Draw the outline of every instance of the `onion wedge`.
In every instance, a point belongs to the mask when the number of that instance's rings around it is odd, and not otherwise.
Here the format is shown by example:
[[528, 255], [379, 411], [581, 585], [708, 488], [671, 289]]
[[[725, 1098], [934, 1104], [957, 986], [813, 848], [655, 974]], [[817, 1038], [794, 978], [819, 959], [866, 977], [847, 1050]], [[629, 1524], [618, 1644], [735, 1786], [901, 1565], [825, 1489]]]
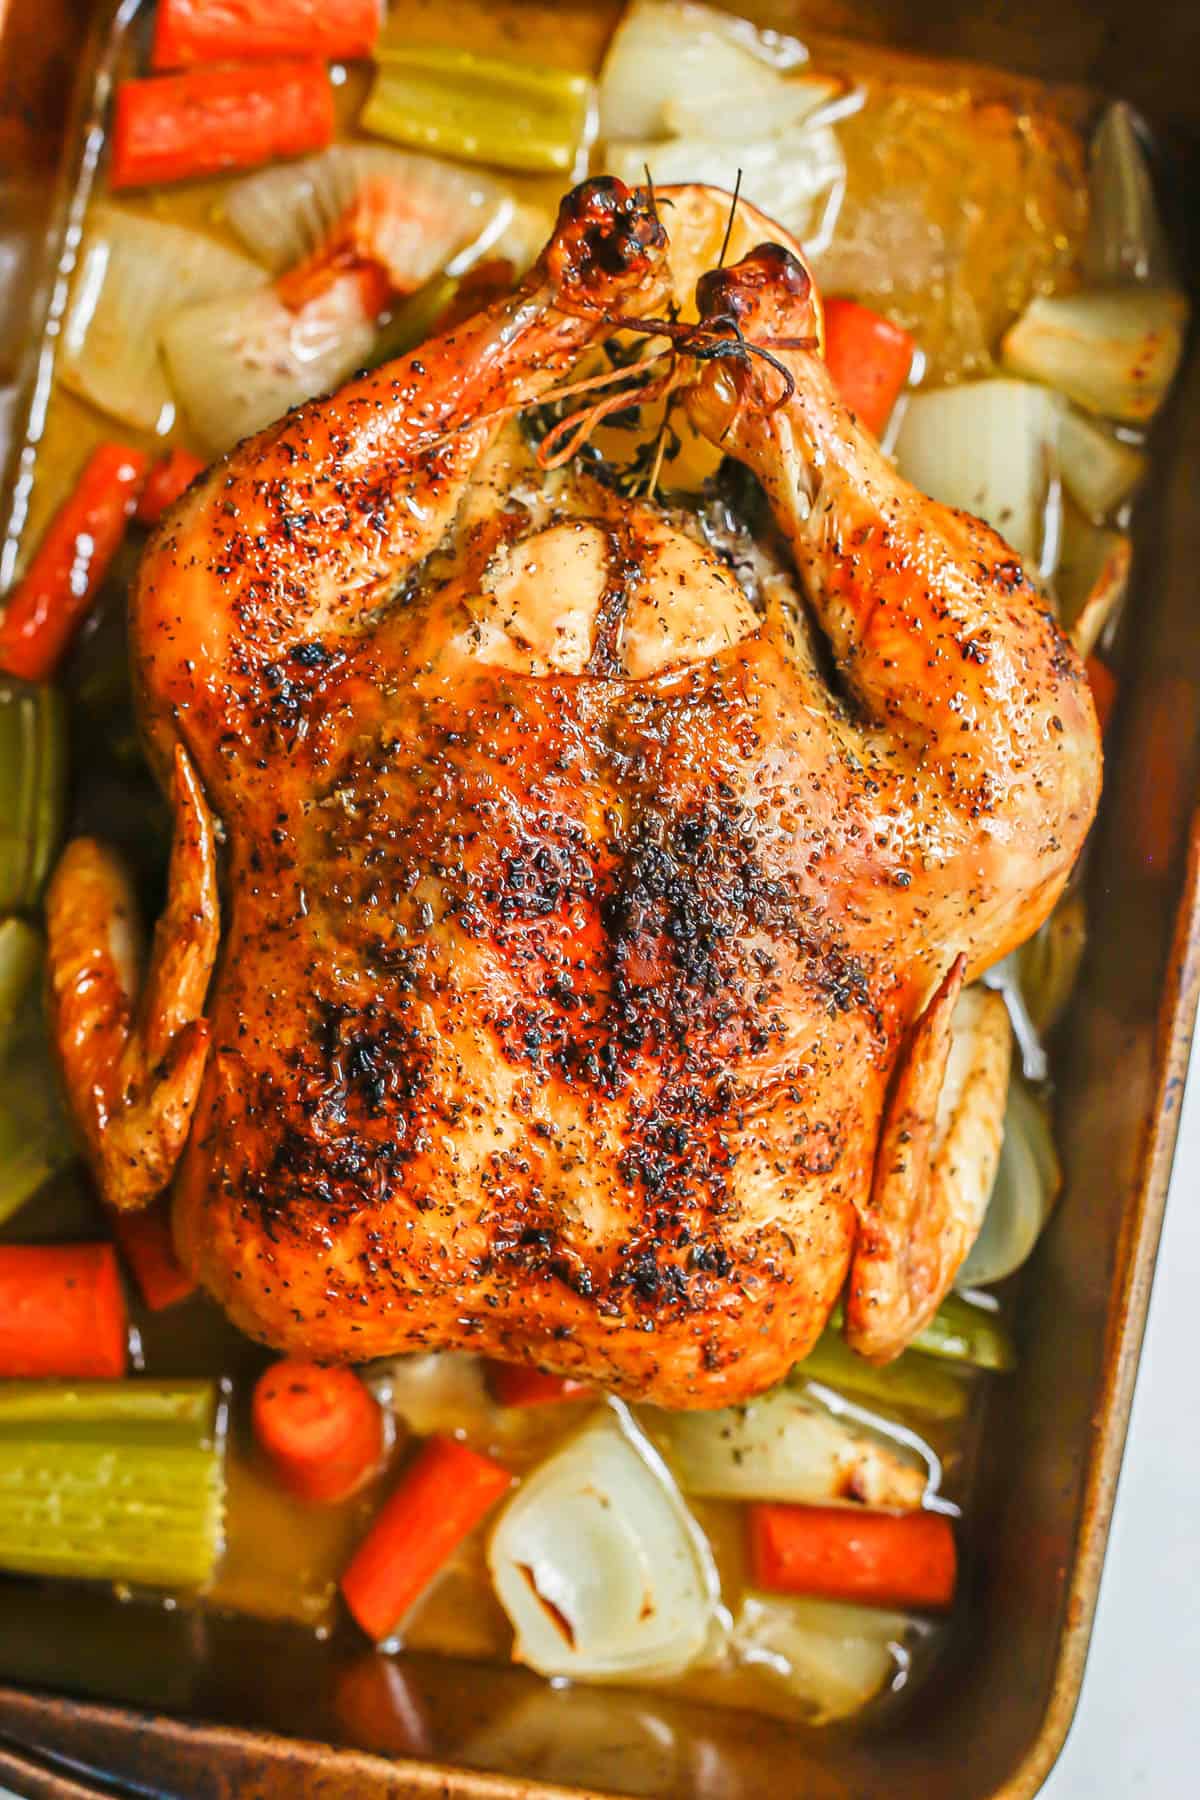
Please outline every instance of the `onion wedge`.
[[259, 265], [204, 233], [146, 217], [109, 205], [100, 205], [90, 215], [63, 333], [58, 369], [64, 385], [105, 412], [138, 429], [161, 434], [170, 431], [175, 419], [175, 403], [159, 351], [163, 325], [181, 306], [244, 292], [263, 282]]
[[741, 171], [740, 195], [792, 235], [805, 240], [811, 249], [828, 234], [827, 212], [834, 206], [845, 176], [845, 161], [833, 128], [818, 123], [791, 129], [777, 136], [735, 143], [717, 138], [683, 137], [652, 141], [609, 141], [604, 154], [604, 170], [635, 186], [644, 182], [647, 167], [656, 187], [686, 182], [733, 190]]
[[1132, 542], [1125, 534], [1096, 528], [1069, 514], [1063, 540], [1063, 555], [1055, 580], [1061, 623], [1081, 656], [1086, 658], [1094, 652], [1110, 622], [1118, 614], [1127, 592], [1132, 561]]
[[757, 1499], [807, 1503], [846, 1501], [887, 1508], [919, 1508], [927, 1488], [928, 1468], [907, 1446], [861, 1428], [785, 1386], [738, 1407], [711, 1412], [644, 1412], [644, 1422], [688, 1495], [733, 1500]]
[[1128, 499], [1144, 475], [1146, 460], [1141, 451], [1117, 437], [1103, 425], [1070, 407], [1065, 407], [1060, 417], [1058, 435], [1058, 463], [1064, 487], [1083, 512], [1096, 523], [1102, 522]]
[[1015, 1077], [1009, 1088], [1002, 1148], [982, 1229], [958, 1276], [961, 1285], [987, 1286], [1005, 1278], [1022, 1266], [1034, 1249], [1061, 1185], [1061, 1170], [1045, 1111], [1031, 1089]]
[[[752, 24], [694, 0], [633, 0], [616, 29], [601, 72], [599, 92], [600, 134], [607, 139], [654, 138], [693, 128], [697, 119], [710, 121], [718, 114], [726, 124], [712, 134], [741, 140], [763, 128], [764, 110], [789, 107], [791, 96], [784, 97], [779, 69], [804, 63], [807, 53], [797, 40], [757, 31]], [[795, 99], [799, 108], [810, 98], [811, 90]]]
[[377, 313], [365, 303], [356, 273], [348, 271], [296, 311], [287, 306], [273, 283], [244, 294], [217, 297], [174, 312], [162, 333], [163, 352], [175, 392], [193, 430], [210, 455], [222, 453], [307, 398], [336, 386], [367, 358], [375, 339]]
[[663, 1677], [679, 1673], [708, 1650], [715, 1626], [719, 1587], [711, 1552], [660, 1457], [623, 1407], [606, 1408], [525, 1480], [496, 1523], [487, 1558], [498, 1596], [516, 1631], [515, 1657], [546, 1676], [603, 1679]]
[[1030, 382], [996, 379], [912, 394], [906, 403], [894, 449], [901, 473], [923, 492], [944, 503], [978, 515], [999, 532], [1034, 572], [1045, 547], [1047, 501], [1060, 402], [1045, 389]]
[[745, 1597], [735, 1619], [730, 1644], [736, 1660], [764, 1671], [802, 1706], [811, 1724], [827, 1724], [858, 1712], [907, 1667], [905, 1644], [921, 1627], [906, 1614], [826, 1600], [789, 1598], [751, 1592]]
[[1098, 285], [1129, 282], [1157, 286], [1170, 285], [1172, 273], [1171, 263], [1133, 110], [1123, 101], [1109, 107], [1091, 142], [1090, 219], [1084, 263], [1085, 279]]
[[513, 200], [490, 178], [434, 158], [402, 150], [363, 145], [339, 145], [301, 161], [270, 166], [233, 184], [225, 198], [225, 219], [249, 250], [276, 274], [290, 268], [323, 247], [354, 206], [370, 203], [372, 253], [386, 268], [396, 292], [412, 291], [445, 267], [456, 273], [486, 251], [513, 220]]
[[1040, 381], [1068, 396], [1087, 411], [1125, 423], [1140, 424], [1152, 418], [1164, 398], [1181, 357], [1189, 306], [1181, 293], [1171, 288], [1132, 287], [1084, 290], [1072, 295], [1036, 298], [1003, 338], [1002, 353], [1005, 366], [1017, 375]]

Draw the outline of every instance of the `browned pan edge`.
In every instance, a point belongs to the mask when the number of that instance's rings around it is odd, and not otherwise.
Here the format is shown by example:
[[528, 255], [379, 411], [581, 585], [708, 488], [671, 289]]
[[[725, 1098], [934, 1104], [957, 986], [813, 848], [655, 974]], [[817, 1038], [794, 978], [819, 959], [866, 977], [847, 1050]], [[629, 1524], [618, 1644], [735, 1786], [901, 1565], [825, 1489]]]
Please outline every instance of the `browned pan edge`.
[[[265, 1732], [210, 1725], [0, 1686], [0, 1781], [26, 1800], [102, 1800], [102, 1796], [170, 1795], [189, 1800], [286, 1800], [303, 1793], [306, 1800], [533, 1800], [606, 1800], [598, 1791], [384, 1758]], [[1066, 1587], [1065, 1622], [1059, 1636], [1049, 1695], [1036, 1736], [1013, 1773], [992, 1791], [992, 1800], [1028, 1800], [1040, 1789], [1066, 1738], [1079, 1696], [1127, 1428], [1177, 1133], [1179, 1112], [1200, 985], [1200, 813], [1189, 833], [1189, 851], [1156, 1026], [1153, 1077], [1134, 1178], [1128, 1188], [1113, 1266], [1102, 1374], [1088, 1444], [1081, 1511]], [[51, 0], [51, 12], [87, 13], [86, 0]]]

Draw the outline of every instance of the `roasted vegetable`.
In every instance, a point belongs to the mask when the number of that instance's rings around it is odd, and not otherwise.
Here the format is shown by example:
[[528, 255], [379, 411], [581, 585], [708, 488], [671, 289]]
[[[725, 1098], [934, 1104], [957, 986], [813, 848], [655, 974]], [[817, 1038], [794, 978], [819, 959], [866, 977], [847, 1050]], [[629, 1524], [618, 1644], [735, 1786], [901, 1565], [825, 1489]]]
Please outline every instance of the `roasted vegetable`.
[[172, 1589], [201, 1587], [211, 1578], [222, 1543], [224, 1504], [224, 1412], [216, 1382], [118, 1382], [100, 1381], [77, 1387], [44, 1382], [0, 1385], [0, 1567], [14, 1572], [145, 1584]]
[[263, 271], [254, 261], [223, 245], [207, 233], [130, 212], [112, 205], [99, 205], [90, 212], [64, 329], [59, 368], [63, 384], [102, 410], [141, 431], [163, 434], [172, 428], [177, 414], [161, 353], [161, 332], [166, 321], [183, 307], [219, 296], [228, 296], [263, 285]]
[[928, 1469], [907, 1443], [892, 1440], [842, 1419], [785, 1385], [737, 1408], [699, 1412], [646, 1412], [646, 1425], [687, 1493], [698, 1497], [816, 1502], [850, 1500], [880, 1507], [919, 1508], [928, 1485]]
[[341, 1580], [341, 1592], [358, 1625], [375, 1641], [385, 1641], [401, 1627], [406, 1613], [460, 1542], [479, 1524], [512, 1482], [508, 1469], [453, 1439], [441, 1436], [430, 1439], [404, 1474], [355, 1553]]
[[901, 472], [920, 489], [948, 505], [977, 514], [999, 532], [1035, 574], [1046, 545], [1046, 511], [1050, 462], [1058, 426], [1057, 398], [1031, 382], [996, 379], [914, 394], [908, 399], [894, 449]]
[[1016, 374], [1048, 384], [1092, 413], [1125, 423], [1144, 423], [1154, 415], [1165, 396], [1179, 362], [1188, 315], [1187, 301], [1172, 288], [1085, 289], [1075, 294], [1037, 297], [1003, 338], [1004, 364]]
[[60, 842], [63, 827], [67, 768], [66, 715], [61, 696], [50, 686], [0, 678], [0, 914], [26, 910], [36, 905]]
[[656, 1677], [678, 1673], [702, 1653], [710, 1640], [718, 1592], [716, 1572], [706, 1540], [686, 1509], [666, 1467], [624, 1410], [604, 1409], [527, 1477], [496, 1523], [487, 1555], [496, 1591], [518, 1635], [514, 1654], [544, 1675], [586, 1679]]
[[584, 76], [549, 67], [478, 56], [464, 49], [389, 44], [379, 47], [377, 76], [360, 123], [367, 131], [419, 149], [514, 169], [570, 175], [590, 134], [591, 84]]

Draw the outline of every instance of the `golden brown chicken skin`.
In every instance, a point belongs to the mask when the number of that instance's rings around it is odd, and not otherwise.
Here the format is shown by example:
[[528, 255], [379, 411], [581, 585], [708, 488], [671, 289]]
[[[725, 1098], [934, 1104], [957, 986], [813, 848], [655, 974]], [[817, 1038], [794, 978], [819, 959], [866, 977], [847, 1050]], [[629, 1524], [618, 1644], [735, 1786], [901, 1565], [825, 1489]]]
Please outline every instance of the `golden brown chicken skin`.
[[[120, 873], [99, 845], [70, 846], [49, 898], [51, 958], [61, 1056], [102, 1187], [116, 1204], [143, 1204], [178, 1155], [174, 1217], [182, 1255], [240, 1326], [278, 1347], [345, 1360], [454, 1345], [562, 1371], [665, 1406], [720, 1406], [768, 1387], [812, 1344], [844, 1290], [850, 1339], [872, 1357], [895, 1355], [938, 1304], [971, 1240], [928, 1166], [952, 1006], [962, 983], [1037, 927], [1062, 889], [1091, 819], [1099, 785], [1098, 730], [1082, 670], [1010, 551], [992, 531], [909, 490], [835, 397], [810, 348], [695, 362], [687, 399], [693, 421], [760, 477], [788, 555], [751, 606], [725, 559], [672, 516], [574, 469], [544, 474], [507, 418], [564, 380], [613, 315], [653, 314], [667, 295], [664, 232], [646, 198], [600, 181], [569, 196], [549, 247], [517, 295], [243, 444], [170, 514], [146, 553], [132, 603], [134, 652], [147, 734], [181, 801], [170, 905], [142, 992], [115, 949]], [[705, 341], [811, 342], [818, 301], [797, 261], [767, 247], [700, 285]], [[216, 947], [208, 810], [223, 842], [219, 954]]]

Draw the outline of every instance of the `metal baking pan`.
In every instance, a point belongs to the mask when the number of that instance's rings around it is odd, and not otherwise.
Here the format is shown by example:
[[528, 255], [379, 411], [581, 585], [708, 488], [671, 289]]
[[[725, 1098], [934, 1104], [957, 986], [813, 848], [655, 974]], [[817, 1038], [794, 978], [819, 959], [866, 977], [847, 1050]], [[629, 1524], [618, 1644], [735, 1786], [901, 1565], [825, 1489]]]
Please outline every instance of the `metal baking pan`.
[[[0, 1592], [0, 1782], [29, 1800], [109, 1795], [316, 1797], [326, 1800], [629, 1794], [728, 1800], [803, 1793], [807, 1800], [1022, 1800], [1038, 1791], [1067, 1734], [1080, 1686], [1148, 1301], [1200, 983], [1200, 833], [1191, 812], [1200, 719], [1200, 620], [1193, 573], [1200, 564], [1200, 359], [1193, 355], [1158, 432], [1158, 477], [1140, 509], [1138, 589], [1126, 615], [1121, 702], [1090, 870], [1092, 935], [1083, 980], [1059, 1047], [1058, 1076], [1067, 1191], [1021, 1290], [1022, 1376], [1000, 1389], [989, 1419], [977, 1510], [992, 1551], [976, 1570], [970, 1628], [911, 1707], [871, 1731], [796, 1732], [769, 1721], [626, 1692], [551, 1689], [522, 1674], [415, 1656], [398, 1662], [253, 1623], [115, 1604], [101, 1593], [5, 1585]], [[1092, 0], [1090, 7], [1017, 0], [998, 8], [980, 0], [785, 0], [743, 9], [801, 33], [836, 32], [931, 56], [967, 58], [1129, 97], [1156, 137], [1166, 204], [1200, 188], [1200, 13], [1192, 0]], [[36, 398], [38, 345], [56, 304], [53, 275], [79, 176], [97, 152], [93, 123], [114, 41], [136, 15], [138, 0], [0, 0], [0, 431]], [[491, 1723], [513, 1703], [523, 1707], [524, 1741], [519, 1775], [489, 1768]], [[1177, 240], [1195, 295], [1199, 246]], [[7, 486], [22, 478], [9, 455]]]

